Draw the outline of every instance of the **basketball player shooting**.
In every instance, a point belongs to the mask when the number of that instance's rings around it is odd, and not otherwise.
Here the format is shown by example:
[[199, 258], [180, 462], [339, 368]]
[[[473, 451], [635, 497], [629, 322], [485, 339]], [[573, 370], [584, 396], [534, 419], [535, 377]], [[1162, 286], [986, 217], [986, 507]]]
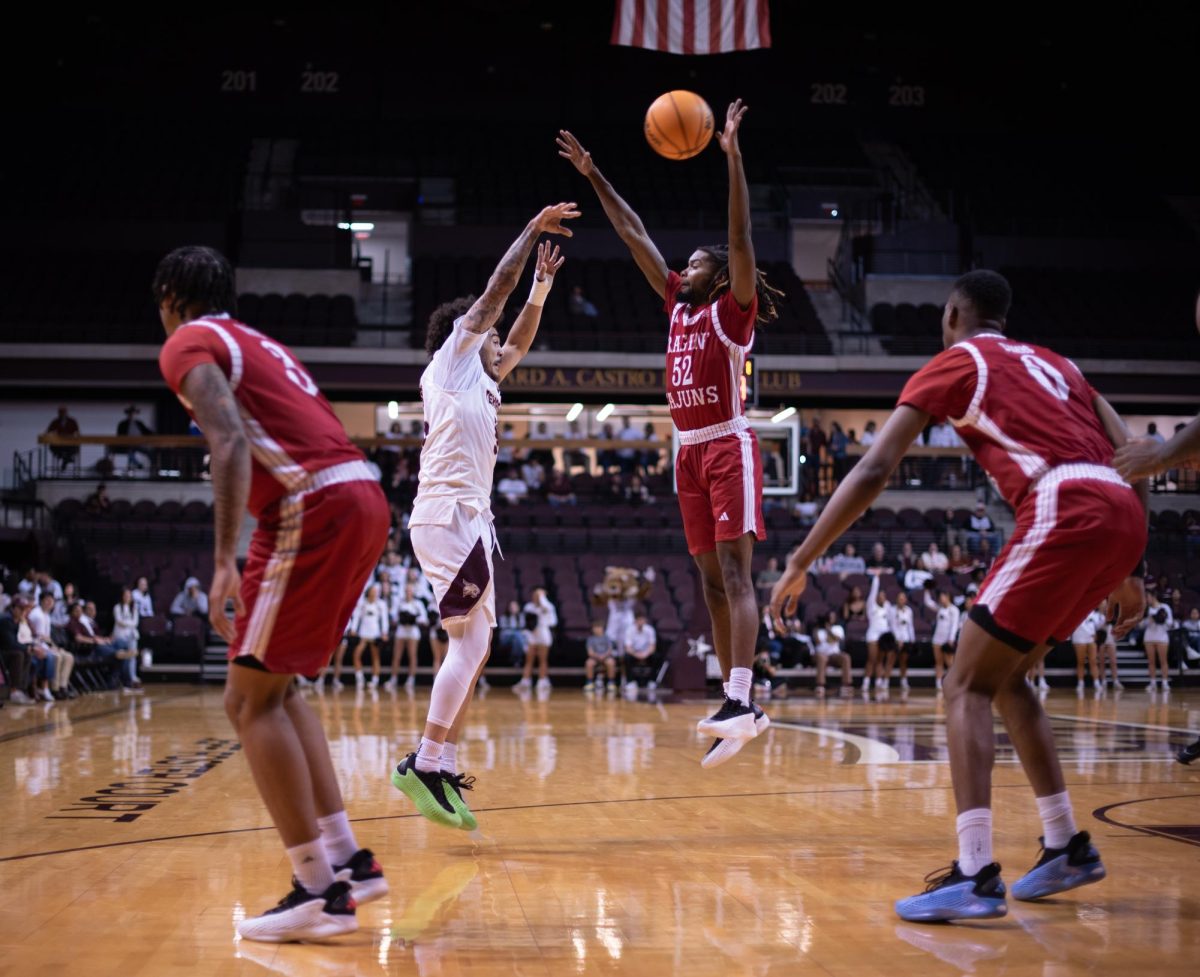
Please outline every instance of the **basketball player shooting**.
[[670, 270], [637, 214], [615, 191], [576, 137], [565, 129], [558, 134], [559, 153], [589, 180], [612, 224], [657, 295], [662, 298], [669, 321], [666, 367], [667, 399], [681, 445], [676, 461], [677, 490], [688, 547], [702, 575], [704, 598], [712, 620], [714, 644], [725, 680], [725, 699], [718, 711], [698, 724], [698, 731], [717, 738], [700, 762], [708, 768], [727, 761], [770, 723], [768, 717], [749, 699], [759, 618], [751, 571], [754, 541], [765, 538], [761, 509], [762, 470], [757, 441], [744, 414], [739, 384], [746, 356], [752, 348], [756, 324], [776, 319], [778, 291], [770, 286], [756, 266], [751, 231], [748, 192], [737, 133], [748, 108], [738, 99], [728, 107], [725, 126], [717, 137], [727, 159], [730, 186], [728, 244], [698, 247], [680, 272]]
[[558, 247], [539, 243], [535, 279], [528, 299], [503, 344], [495, 327], [540, 233], [573, 236], [563, 222], [581, 216], [574, 203], [563, 203], [543, 209], [526, 227], [501, 260], [481, 296], [456, 299], [433, 310], [425, 344], [431, 359], [420, 380], [425, 432], [421, 454], [418, 490], [409, 524], [414, 552], [435, 593], [442, 625], [450, 636], [446, 659], [435, 677], [425, 729], [418, 749], [395, 767], [392, 784], [408, 796], [423, 816], [440, 825], [472, 831], [478, 824], [461, 794], [474, 783], [457, 772], [457, 743], [475, 685], [487, 660], [496, 619], [492, 554], [496, 541], [490, 504], [496, 455], [501, 382], [526, 355], [536, 336], [545, 299], [563, 262]]
[[1113, 450], [1128, 440], [1126, 425], [1071, 361], [1044, 348], [1004, 336], [1011, 291], [1006, 279], [991, 271], [977, 270], [960, 277], [948, 298], [941, 323], [945, 350], [909, 379], [890, 418], [872, 446], [837, 489], [772, 590], [771, 605], [776, 618], [791, 613], [806, 586], [809, 567], [875, 500], [915, 439], [930, 422], [948, 418], [1016, 513], [1016, 529], [981, 587], [961, 632], [954, 664], [945, 681], [947, 741], [958, 819], [959, 858], [947, 869], [928, 877], [926, 891], [895, 904], [899, 916], [918, 923], [1005, 916], [1006, 890], [992, 852], [991, 778], [995, 751], [992, 710], [995, 704], [1034, 791], [1043, 829], [1039, 860], [1012, 888], [1016, 899], [1035, 900], [1104, 879], [1105, 868], [1087, 833], [1077, 829], [1048, 717], [1024, 674], [1059, 641], [1066, 639], [1106, 596], [1117, 610], [1116, 634], [1125, 634], [1142, 618], [1144, 582], [1136, 575], [1147, 539], [1146, 482], [1130, 487], [1112, 467]]

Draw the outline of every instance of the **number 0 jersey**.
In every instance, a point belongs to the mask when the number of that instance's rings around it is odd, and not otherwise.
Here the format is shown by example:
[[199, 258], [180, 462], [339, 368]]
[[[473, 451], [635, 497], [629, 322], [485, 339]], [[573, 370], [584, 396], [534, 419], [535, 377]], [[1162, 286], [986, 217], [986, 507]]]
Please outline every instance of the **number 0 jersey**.
[[1007, 502], [1016, 509], [1032, 485], [1050, 469], [1073, 461], [1109, 467], [1114, 451], [1092, 404], [1097, 394], [1073, 362], [1045, 348], [1014, 340], [997, 333], [981, 333], [938, 354], [909, 380], [897, 401], [932, 415], [935, 420], [949, 419], [981, 465], [995, 481]]
[[740, 391], [745, 358], [753, 346], [757, 301], [756, 295], [746, 310], [742, 310], [728, 289], [712, 303], [698, 308], [691, 308], [677, 299], [681, 278], [673, 271], [668, 273], [665, 289], [665, 310], [670, 316], [665, 383], [672, 420], [677, 430], [703, 432], [698, 441], [733, 434], [747, 427]]
[[312, 484], [310, 475], [343, 463], [364, 461], [362, 452], [351, 443], [340, 421], [302, 364], [287, 347], [226, 315], [212, 315], [183, 324], [165, 341], [158, 362], [164, 379], [190, 414], [192, 409], [180, 389], [189, 371], [202, 363], [216, 363], [229, 381], [250, 442], [252, 465], [249, 511], [258, 518], [282, 497], [304, 490]]

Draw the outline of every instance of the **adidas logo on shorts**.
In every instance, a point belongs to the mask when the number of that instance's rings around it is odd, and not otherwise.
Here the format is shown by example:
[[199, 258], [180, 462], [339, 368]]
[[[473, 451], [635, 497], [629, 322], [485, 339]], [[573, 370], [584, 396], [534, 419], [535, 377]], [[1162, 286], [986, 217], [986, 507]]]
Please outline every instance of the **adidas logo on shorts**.
[[478, 586], [470, 582], [464, 582], [462, 589], [464, 598], [477, 598], [480, 594], [480, 590]]
[[719, 518], [718, 521], [730, 521], [728, 514], [724, 511]]

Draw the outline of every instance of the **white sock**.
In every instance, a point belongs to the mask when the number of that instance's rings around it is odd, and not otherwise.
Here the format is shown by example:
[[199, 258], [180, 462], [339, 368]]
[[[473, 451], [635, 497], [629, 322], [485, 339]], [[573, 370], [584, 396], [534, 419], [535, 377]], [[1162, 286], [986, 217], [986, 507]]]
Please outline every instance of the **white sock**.
[[1046, 848], [1064, 848], [1077, 831], [1068, 792], [1064, 792], [1054, 795], [1036, 798], [1037, 807], [1043, 823], [1043, 843]]
[[956, 828], [959, 840], [959, 869], [965, 876], [974, 876], [979, 870], [993, 862], [992, 843], [992, 811], [987, 808], [978, 808], [964, 812], [957, 817]]
[[344, 866], [359, 849], [346, 812], [344, 810], [331, 815], [317, 818], [326, 852], [331, 863]]
[[725, 696], [729, 696], [729, 683], [730, 682], [726, 681], [722, 683], [723, 693]]
[[751, 684], [753, 675], [752, 670], [748, 668], [735, 667], [731, 669], [727, 695], [745, 705], [749, 705]]
[[456, 764], [457, 756], [457, 743], [446, 742], [443, 746], [441, 758], [441, 770], [446, 773], [453, 775], [458, 773]]
[[310, 893], [318, 895], [323, 893], [334, 883], [334, 874], [322, 840], [320, 836], [312, 841], [287, 849], [287, 853], [293, 865], [293, 873], [304, 889]]
[[440, 770], [444, 744], [422, 737], [416, 760], [416, 768], [423, 772], [435, 772]]

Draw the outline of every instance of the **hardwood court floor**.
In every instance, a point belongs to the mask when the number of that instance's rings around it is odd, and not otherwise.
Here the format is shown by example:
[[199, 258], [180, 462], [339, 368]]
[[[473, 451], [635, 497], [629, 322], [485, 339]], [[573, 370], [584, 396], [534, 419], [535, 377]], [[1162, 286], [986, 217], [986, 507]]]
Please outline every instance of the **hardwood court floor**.
[[[1012, 901], [1008, 918], [972, 925], [914, 926], [895, 918], [891, 905], [954, 855], [952, 805], [940, 707], [928, 692], [880, 703], [803, 698], [770, 702], [773, 727], [726, 767], [702, 772], [693, 727], [705, 705], [585, 699], [577, 688], [524, 702], [503, 688], [476, 702], [461, 758], [479, 779], [472, 800], [482, 826], [476, 836], [430, 826], [387, 782], [389, 765], [412, 746], [428, 695], [312, 696], [324, 714], [359, 840], [377, 852], [389, 874], [391, 896], [360, 910], [361, 931], [338, 946], [275, 946], [235, 941], [234, 922], [271, 905], [287, 890], [289, 866], [232, 741], [216, 687], [160, 686], [141, 699], [94, 695], [68, 704], [0, 710], [0, 975], [447, 975], [910, 975], [1197, 974], [1200, 960], [1200, 770], [1172, 763], [1171, 754], [1200, 728], [1200, 692], [1174, 692], [1166, 702], [1138, 690], [1099, 700], [1057, 690], [1049, 696], [1077, 814], [1105, 854], [1109, 880], [1036, 906]], [[996, 779], [997, 851], [1010, 884], [1033, 862], [1039, 833], [1034, 802], [1009, 749], [1001, 745]]]

